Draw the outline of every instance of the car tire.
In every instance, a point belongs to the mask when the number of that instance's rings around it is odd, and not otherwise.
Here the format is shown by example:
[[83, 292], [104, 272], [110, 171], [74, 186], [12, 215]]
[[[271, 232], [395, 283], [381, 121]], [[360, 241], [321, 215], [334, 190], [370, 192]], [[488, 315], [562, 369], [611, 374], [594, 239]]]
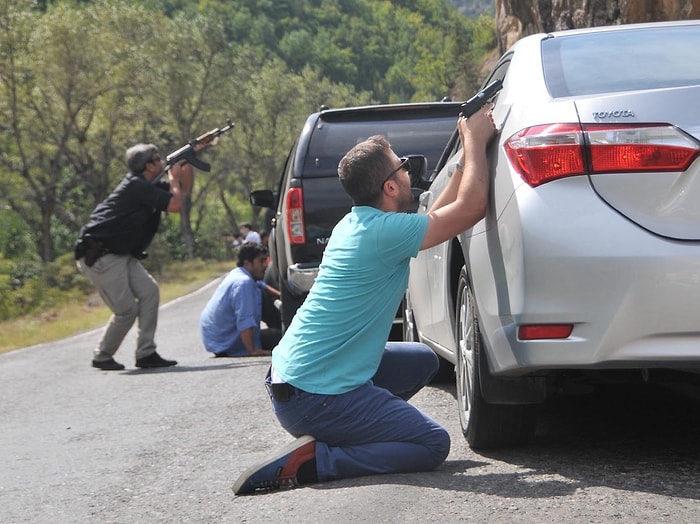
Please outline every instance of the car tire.
[[460, 423], [465, 437], [470, 447], [478, 449], [498, 448], [523, 444], [531, 438], [534, 432], [536, 420], [536, 407], [532, 405], [514, 404], [496, 404], [487, 402], [482, 395], [482, 384], [493, 379], [488, 371], [488, 362], [478, 321], [474, 296], [469, 283], [466, 268], [461, 269], [458, 285], [455, 320], [455, 338], [457, 342], [456, 381], [456, 389]]

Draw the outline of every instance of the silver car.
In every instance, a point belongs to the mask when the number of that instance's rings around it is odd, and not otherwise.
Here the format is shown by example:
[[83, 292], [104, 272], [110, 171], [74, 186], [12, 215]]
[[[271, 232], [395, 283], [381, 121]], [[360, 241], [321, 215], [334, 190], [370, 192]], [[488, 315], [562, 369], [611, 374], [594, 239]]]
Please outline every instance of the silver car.
[[[404, 310], [405, 338], [424, 342], [455, 367], [460, 421], [468, 443], [477, 449], [524, 443], [534, 432], [537, 405], [554, 393], [604, 380], [653, 380], [658, 370], [700, 371], [700, 86], [700, 20], [594, 28], [526, 36], [505, 53], [484, 85], [502, 79], [504, 88], [495, 98], [494, 119], [500, 132], [489, 148], [491, 184], [490, 203], [486, 218], [457, 238], [420, 253], [412, 263]], [[459, 140], [454, 134], [427, 190], [420, 197], [418, 213], [424, 213], [445, 186], [459, 157]]]

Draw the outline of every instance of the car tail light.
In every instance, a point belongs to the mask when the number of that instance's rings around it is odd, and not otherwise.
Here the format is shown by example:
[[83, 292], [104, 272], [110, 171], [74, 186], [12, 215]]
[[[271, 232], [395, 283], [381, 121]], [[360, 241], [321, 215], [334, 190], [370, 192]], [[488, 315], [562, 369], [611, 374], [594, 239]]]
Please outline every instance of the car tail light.
[[286, 208], [287, 232], [290, 244], [305, 244], [306, 240], [305, 235], [305, 231], [303, 203], [303, 193], [302, 188], [290, 188], [287, 193]]
[[564, 339], [569, 337], [573, 329], [573, 325], [569, 324], [537, 324], [535, 325], [523, 325], [518, 327], [518, 338], [521, 340], [556, 339]]
[[564, 124], [555, 124], [531, 127], [523, 130], [509, 138], [505, 144], [505, 150], [514, 168], [529, 185], [535, 187], [543, 183], [562, 177], [585, 174], [585, 157], [582, 131], [580, 125]]
[[527, 128], [510, 137], [505, 143], [505, 150], [513, 167], [530, 186], [534, 187], [559, 178], [587, 174], [634, 172], [648, 172], [685, 171], [700, 153], [700, 145], [678, 129], [668, 124], [587, 124], [582, 126], [578, 124], [549, 124]]

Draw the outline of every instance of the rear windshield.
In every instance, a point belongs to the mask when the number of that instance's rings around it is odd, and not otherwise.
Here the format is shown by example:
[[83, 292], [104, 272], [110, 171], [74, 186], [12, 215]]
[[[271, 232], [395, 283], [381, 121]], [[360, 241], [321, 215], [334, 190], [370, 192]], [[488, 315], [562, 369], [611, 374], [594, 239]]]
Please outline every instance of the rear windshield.
[[700, 85], [700, 25], [621, 30], [564, 36], [559, 36], [543, 40], [542, 45], [543, 63], [546, 82], [551, 94], [554, 98], [625, 91]]
[[337, 169], [340, 159], [355, 145], [373, 135], [383, 135], [390, 143], [397, 156], [416, 154], [425, 155], [428, 160], [427, 173], [432, 172], [456, 126], [458, 110], [457, 108], [454, 115], [437, 118], [366, 121], [321, 122], [313, 132], [304, 164], [303, 177], [324, 176], [337, 176]]

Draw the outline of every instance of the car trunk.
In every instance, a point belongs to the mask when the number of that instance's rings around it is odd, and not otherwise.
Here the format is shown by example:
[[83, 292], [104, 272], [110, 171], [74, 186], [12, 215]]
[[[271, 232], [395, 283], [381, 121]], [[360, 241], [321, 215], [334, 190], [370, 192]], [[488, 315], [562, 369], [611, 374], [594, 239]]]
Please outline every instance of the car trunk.
[[[700, 86], [689, 87], [660, 89], [631, 93], [620, 93], [610, 96], [590, 98], [578, 101], [577, 108], [582, 125], [612, 124], [611, 129], [603, 127], [602, 131], [586, 134], [593, 148], [602, 144], [611, 151], [610, 143], [618, 143], [618, 154], [624, 156], [647, 154], [649, 158], [645, 171], [634, 169], [624, 172], [601, 172], [590, 174], [590, 181], [597, 194], [610, 206], [633, 222], [655, 234], [678, 240], [700, 240], [700, 173], [700, 161], [697, 154], [700, 142]], [[655, 146], [672, 148], [671, 154], [685, 154], [688, 161], [681, 168], [672, 167], [673, 162], [658, 161], [658, 169], [654, 168], [655, 157], [661, 155], [657, 149], [649, 148], [642, 152], [638, 144], [647, 140], [652, 141]], [[625, 126], [614, 129], [617, 124]]]

